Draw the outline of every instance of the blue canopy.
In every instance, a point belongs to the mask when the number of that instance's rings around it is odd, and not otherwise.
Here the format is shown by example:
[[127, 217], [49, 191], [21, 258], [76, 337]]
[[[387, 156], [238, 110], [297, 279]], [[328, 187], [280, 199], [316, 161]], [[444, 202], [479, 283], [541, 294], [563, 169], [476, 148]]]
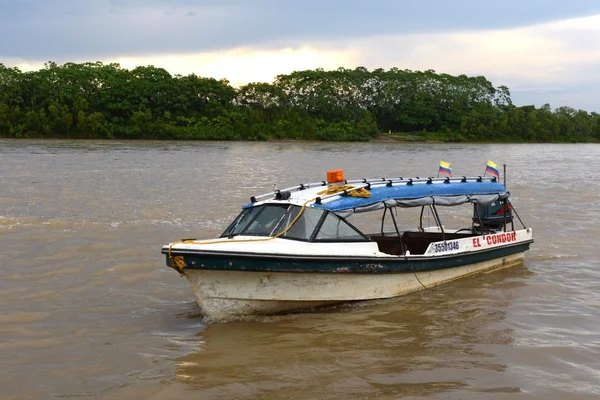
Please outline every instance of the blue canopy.
[[403, 183], [395, 183], [391, 186], [381, 185], [373, 185], [370, 190], [371, 196], [365, 198], [346, 195], [337, 196], [330, 199], [323, 199], [322, 204], [313, 204], [312, 207], [336, 212], [341, 211], [359, 212], [364, 211], [371, 211], [385, 206], [408, 207], [413, 207], [431, 204], [450, 206], [470, 202], [485, 205], [497, 200], [507, 198], [509, 195], [502, 183], [490, 181], [457, 181], [441, 182], [437, 181], [432, 183], [421, 182], [412, 184]]

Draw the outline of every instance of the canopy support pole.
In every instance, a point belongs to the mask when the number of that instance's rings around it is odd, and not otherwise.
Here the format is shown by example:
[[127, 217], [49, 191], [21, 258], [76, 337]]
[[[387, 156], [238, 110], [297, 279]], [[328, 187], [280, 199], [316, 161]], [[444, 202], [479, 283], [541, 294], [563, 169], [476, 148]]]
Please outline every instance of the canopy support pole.
[[513, 207], [511, 203], [512, 212], [513, 211], [521, 223], [524, 229], [525, 228], [526, 230], [526, 227], [522, 220], [516, 211], [514, 207], [514, 205]]
[[445, 234], [444, 229], [443, 227], [435, 206], [435, 204], [431, 204], [430, 206], [433, 212], [434, 216], [440, 229], [442, 234], [442, 239], [445, 243]]
[[384, 226], [385, 218], [388, 208], [385, 204], [384, 207], [384, 211], [381, 223], [381, 229], [380, 231], [382, 236], [384, 236]]
[[[478, 209], [477, 204], [473, 204], [474, 209], [477, 216], [478, 221], [479, 219], [479, 223], [480, 233], [483, 234], [487, 232], [484, 232], [484, 225], [482, 220], [481, 215], [479, 212], [479, 207]], [[474, 229], [474, 224], [473, 227]]]
[[507, 199], [504, 199], [503, 202], [503, 211], [504, 209], [503, 216], [503, 231], [506, 232], [507, 230], [507, 224], [506, 215], [508, 211], [507, 206], [508, 206], [507, 201]]
[[[390, 214], [391, 214], [394, 226], [400, 242], [401, 250], [401, 254], [405, 255], [405, 251], [402, 239], [402, 236], [399, 231], [394, 214], [392, 210], [390, 208]], [[387, 211], [387, 209], [388, 207], [386, 203], [385, 207]]]

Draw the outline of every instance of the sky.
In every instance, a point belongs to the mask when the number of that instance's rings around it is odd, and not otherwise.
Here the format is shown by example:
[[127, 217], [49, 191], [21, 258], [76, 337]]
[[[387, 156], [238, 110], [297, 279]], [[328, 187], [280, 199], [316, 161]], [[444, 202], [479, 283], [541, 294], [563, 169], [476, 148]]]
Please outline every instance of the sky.
[[192, 74], [229, 80], [234, 87], [250, 82], [272, 82], [276, 75], [299, 70], [322, 68], [326, 70], [342, 67], [390, 68], [428, 70], [456, 75], [485, 76], [495, 86], [508, 85], [514, 104], [541, 106], [548, 102], [554, 110], [562, 105], [600, 113], [600, 1], [596, 0], [370, 0], [54, 0], [0, 0], [0, 63], [26, 71], [40, 69], [47, 60], [59, 63], [96, 61], [120, 63], [125, 69], [148, 64], [164, 68], [172, 74]]

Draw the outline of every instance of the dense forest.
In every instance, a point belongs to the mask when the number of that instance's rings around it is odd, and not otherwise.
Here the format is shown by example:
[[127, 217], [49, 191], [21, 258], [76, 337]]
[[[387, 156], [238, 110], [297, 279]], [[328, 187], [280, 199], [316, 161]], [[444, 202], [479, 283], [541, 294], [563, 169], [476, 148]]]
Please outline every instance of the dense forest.
[[549, 105], [516, 107], [512, 103], [509, 90], [506, 86], [495, 87], [484, 77], [455, 76], [427, 71], [368, 69], [307, 70], [277, 76], [273, 83], [251, 83], [238, 88], [232, 87], [228, 81], [196, 76], [173, 76], [163, 69], [149, 66], [128, 70], [116, 64], [90, 63], [67, 63], [61, 66], [49, 61], [42, 70], [26, 72], [0, 64], [0, 137], [15, 138], [164, 139], [241, 140], [292, 139], [338, 141], [367, 141], [379, 136], [380, 132], [411, 133], [410, 137], [452, 141], [559, 142], [587, 142], [600, 140], [600, 114], [566, 107], [552, 110]]

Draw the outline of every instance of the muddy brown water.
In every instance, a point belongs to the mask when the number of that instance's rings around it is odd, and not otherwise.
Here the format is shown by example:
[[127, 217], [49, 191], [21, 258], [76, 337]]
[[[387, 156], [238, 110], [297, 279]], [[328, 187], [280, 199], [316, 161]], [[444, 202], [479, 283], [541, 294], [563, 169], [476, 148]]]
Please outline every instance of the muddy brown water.
[[[0, 399], [354, 399], [600, 399], [600, 182], [596, 177], [600, 168], [600, 145], [499, 145], [378, 143], [366, 144], [44, 141], [0, 141]], [[327, 169], [343, 168], [347, 178], [435, 175], [439, 160], [452, 162], [454, 175], [481, 175], [487, 159], [508, 164], [508, 185], [519, 214], [534, 231], [535, 241], [522, 266], [464, 279], [395, 299], [339, 306], [315, 312], [214, 322], [204, 319], [185, 280], [165, 266], [159, 247], [167, 242], [188, 237], [208, 238], [219, 234], [250, 196], [301, 182], [322, 180]]]

